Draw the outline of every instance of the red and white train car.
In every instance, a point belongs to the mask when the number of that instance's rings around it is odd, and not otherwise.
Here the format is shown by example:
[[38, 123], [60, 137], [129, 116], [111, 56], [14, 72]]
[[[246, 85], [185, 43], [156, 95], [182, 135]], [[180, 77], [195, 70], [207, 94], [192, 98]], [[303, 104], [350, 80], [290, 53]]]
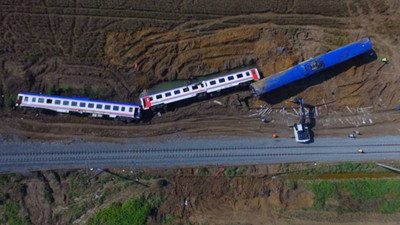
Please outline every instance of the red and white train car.
[[227, 74], [222, 76], [198, 82], [161, 92], [154, 93], [144, 96], [140, 98], [141, 104], [144, 110], [150, 109], [151, 107], [163, 105], [167, 105], [167, 104], [202, 95], [220, 91], [229, 88], [237, 86], [241, 84], [250, 82], [255, 80], [259, 80], [260, 76], [257, 68], [251, 68], [244, 70]]

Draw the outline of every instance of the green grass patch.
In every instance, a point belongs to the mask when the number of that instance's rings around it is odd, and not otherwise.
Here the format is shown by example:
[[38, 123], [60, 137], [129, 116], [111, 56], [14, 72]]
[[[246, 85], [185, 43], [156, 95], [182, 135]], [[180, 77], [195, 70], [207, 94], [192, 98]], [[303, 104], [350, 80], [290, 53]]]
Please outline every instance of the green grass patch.
[[392, 180], [382, 179], [349, 179], [351, 180], [333, 181], [319, 181], [317, 182], [311, 181], [307, 184], [309, 188], [315, 195], [313, 209], [319, 210], [324, 209], [329, 209], [330, 207], [327, 203], [332, 199], [339, 201], [339, 205], [337, 210], [342, 211], [361, 211], [372, 212], [389, 213], [400, 212], [400, 182], [396, 179]]
[[357, 173], [361, 172], [366, 173], [370, 173], [377, 172], [376, 164], [372, 163], [363, 163], [349, 162], [346, 162], [335, 165], [324, 165], [317, 167], [308, 168], [298, 172], [301, 174], [305, 174], [309, 175], [318, 174], [329, 174], [348, 173]]
[[28, 225], [32, 224], [29, 218], [20, 216], [18, 215], [20, 208], [18, 203], [16, 202], [8, 202], [3, 205], [4, 213], [6, 217], [5, 221], [7, 221], [9, 225]]
[[289, 164], [287, 163], [285, 163], [281, 165], [280, 170], [281, 173], [285, 173], [289, 172]]
[[290, 190], [292, 190], [296, 189], [298, 185], [296, 180], [287, 180], [287, 185]]
[[71, 223], [82, 216], [87, 210], [90, 206], [91, 205], [87, 202], [84, 203], [84, 204], [76, 206], [73, 206], [72, 214], [70, 219], [70, 223]]
[[125, 202], [124, 204], [114, 203], [107, 207], [101, 210], [88, 220], [87, 225], [107, 225], [111, 224], [128, 225], [139, 225], [146, 224], [146, 221], [158, 203], [150, 202], [143, 199], [132, 199]]

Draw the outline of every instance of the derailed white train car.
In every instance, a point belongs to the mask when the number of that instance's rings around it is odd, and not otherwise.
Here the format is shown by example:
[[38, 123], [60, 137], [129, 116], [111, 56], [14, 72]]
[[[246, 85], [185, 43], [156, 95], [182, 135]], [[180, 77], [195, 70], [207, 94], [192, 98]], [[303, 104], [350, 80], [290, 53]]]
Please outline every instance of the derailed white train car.
[[144, 110], [157, 107], [180, 101], [198, 96], [203, 96], [214, 92], [218, 92], [222, 90], [237, 86], [241, 84], [250, 82], [255, 80], [259, 80], [260, 76], [257, 68], [249, 68], [251, 69], [242, 70], [237, 72], [231, 73], [218, 77], [213, 78], [199, 82], [194, 83], [160, 92], [153, 93], [145, 95], [140, 98], [141, 104]]
[[126, 103], [107, 101], [93, 100], [88, 98], [74, 97], [68, 97], [49, 95], [38, 94], [28, 93], [19, 93], [17, 98], [16, 107], [25, 107], [39, 109], [43, 109], [62, 113], [66, 113], [73, 112], [81, 114], [89, 114], [94, 117], [102, 117], [106, 116], [110, 118], [119, 118], [128, 120], [133, 119], [139, 120], [141, 117], [141, 106], [139, 105]]

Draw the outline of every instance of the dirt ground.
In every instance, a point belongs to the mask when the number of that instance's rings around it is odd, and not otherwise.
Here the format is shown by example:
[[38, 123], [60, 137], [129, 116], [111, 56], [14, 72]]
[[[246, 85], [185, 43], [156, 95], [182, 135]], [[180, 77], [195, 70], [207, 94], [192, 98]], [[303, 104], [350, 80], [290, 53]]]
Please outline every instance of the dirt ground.
[[[162, 202], [152, 217], [148, 218], [147, 224], [261, 224], [380, 224], [384, 221], [388, 224], [396, 224], [400, 216], [398, 213], [388, 214], [353, 212], [339, 213], [334, 210], [313, 210], [314, 196], [299, 176], [295, 186], [291, 185], [294, 180], [282, 174], [281, 165], [256, 165], [244, 167], [238, 167], [236, 176], [230, 177], [222, 173], [219, 177], [215, 175], [219, 167], [207, 167], [205, 174], [201, 174], [198, 168], [183, 168], [134, 170], [127, 168], [112, 169], [101, 174], [87, 183], [88, 179], [98, 172], [96, 170], [50, 171], [36, 172], [23, 174], [3, 176], [1, 180], [0, 191], [0, 219], [4, 217], [3, 212], [4, 202], [17, 202], [22, 209], [18, 215], [29, 217], [33, 224], [84, 224], [95, 213], [114, 202], [124, 202], [128, 199], [142, 197], [149, 199], [160, 198]], [[390, 173], [362, 174], [369, 176], [375, 175], [392, 177], [397, 175]], [[314, 165], [296, 164], [296, 168], [309, 168]], [[140, 184], [133, 182], [138, 177]], [[367, 204], [360, 207], [368, 207]]]
[[[66, 95], [80, 95], [108, 100], [136, 102], [140, 92], [161, 82], [209, 74], [247, 66], [256, 66], [265, 77], [305, 60], [367, 36], [371, 38], [378, 59], [355, 59], [315, 76], [280, 89], [260, 98], [250, 98], [250, 91], [233, 91], [221, 97], [180, 107], [158, 117], [147, 117], [146, 121], [133, 125], [69, 116], [54, 116], [40, 115], [36, 118], [34, 113], [21, 114], [3, 109], [0, 133], [7, 137], [53, 139], [87, 138], [97, 140], [110, 141], [120, 138], [158, 136], [172, 133], [197, 136], [218, 135], [231, 135], [268, 136], [274, 131], [290, 137], [290, 131], [285, 128], [299, 118], [277, 112], [266, 116], [272, 123], [262, 125], [259, 117], [248, 117], [264, 106], [280, 110], [286, 107], [293, 115], [295, 106], [288, 100], [295, 96], [303, 96], [307, 103], [318, 107], [320, 113], [316, 118], [315, 135], [343, 135], [351, 129], [365, 129], [366, 133], [376, 134], [376, 128], [380, 130], [379, 135], [398, 134], [398, 113], [393, 111], [400, 103], [398, 91], [399, 83], [399, 29], [399, 4], [396, 0], [376, 1], [263, 1], [238, 1], [227, 4], [223, 1], [179, 2], [166, 2], [161, 6], [152, 1], [121, 2], [117, 1], [101, 2], [94, 1], [82, 2], [66, 1], [22, 2], [9, 0], [1, 2], [0, 49], [0, 92], [3, 106], [7, 98], [18, 92], [51, 93]], [[390, 63], [382, 67], [380, 57], [387, 57]], [[235, 99], [243, 100], [241, 106], [233, 105]], [[283, 54], [277, 51], [278, 46], [284, 48]], [[139, 65], [139, 71], [135, 71], [134, 63]], [[359, 108], [368, 108], [367, 113]], [[214, 100], [224, 103], [218, 105]]]
[[[356, 129], [366, 136], [399, 134], [400, 113], [394, 109], [400, 104], [400, 68], [397, 64], [400, 60], [399, 36], [400, 32], [400, 3], [396, 0], [331, 0], [327, 1], [311, 0], [225, 1], [221, 0], [187, 1], [121, 1], [38, 1], [4, 0], [0, 4], [0, 83], [0, 133], [4, 138], [15, 139], [61, 140], [122, 141], [129, 138], [160, 138], [165, 135], [190, 136], [215, 136], [224, 135], [269, 137], [273, 132], [287, 138], [293, 134], [287, 126], [298, 121], [297, 108], [290, 100], [293, 96], [303, 96], [306, 103], [317, 107], [313, 129], [315, 136], [343, 136]], [[370, 36], [377, 59], [366, 56], [352, 60], [313, 77], [279, 89], [263, 97], [252, 98], [249, 90], [233, 91], [219, 97], [182, 106], [160, 115], [147, 115], [144, 120], [135, 124], [70, 115], [48, 115], [5, 108], [6, 99], [19, 92], [52, 93], [63, 95], [79, 95], [94, 98], [126, 102], [138, 102], [138, 96], [145, 89], [162, 82], [221, 72], [246, 66], [256, 66], [265, 77], [288, 68], [302, 61], [357, 40], [366, 36]], [[287, 207], [296, 210], [311, 204], [311, 197], [300, 188], [297, 192], [287, 192], [287, 187], [279, 181], [266, 181], [257, 177], [238, 178], [233, 181], [225, 180], [205, 181], [199, 178], [187, 179], [175, 176], [173, 182], [190, 188], [175, 189], [167, 203], [179, 205], [185, 197], [195, 204], [186, 209], [189, 213], [181, 212], [181, 207], [164, 206], [163, 212], [182, 215], [185, 220], [211, 224], [224, 224], [224, 217], [241, 224], [251, 219], [253, 224], [278, 223], [289, 223], [279, 212], [278, 207]], [[61, 213], [65, 205], [53, 209], [41, 199], [30, 197], [24, 203], [33, 221], [39, 224], [62, 224], [67, 222], [51, 214], [51, 210]], [[45, 186], [45, 182], [28, 184], [25, 195], [32, 196]], [[237, 185], [246, 187], [246, 191], [222, 195], [224, 187]], [[268, 123], [261, 123], [259, 113], [268, 108], [273, 108], [267, 115]], [[319, 224], [323, 222], [304, 219], [291, 224]], [[62, 190], [54, 198], [54, 202], [66, 202]], [[53, 191], [60, 184], [48, 178]], [[379, 60], [386, 56], [390, 62], [384, 65]], [[199, 201], [196, 196], [205, 196], [206, 201]], [[375, 223], [375, 218], [361, 223]], [[224, 198], [216, 204], [212, 201], [217, 198]], [[241, 105], [234, 104], [236, 99], [241, 99]], [[135, 63], [140, 67], [138, 72], [134, 68]], [[285, 51], [278, 51], [281, 46]]]

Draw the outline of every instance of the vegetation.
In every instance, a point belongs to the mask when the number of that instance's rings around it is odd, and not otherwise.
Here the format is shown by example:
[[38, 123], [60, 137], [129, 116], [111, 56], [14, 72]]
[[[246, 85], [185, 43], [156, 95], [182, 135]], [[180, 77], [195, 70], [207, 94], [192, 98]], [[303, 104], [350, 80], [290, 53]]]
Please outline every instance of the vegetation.
[[285, 173], [289, 172], [289, 164], [285, 163], [281, 165], [280, 170], [281, 173]]
[[231, 178], [235, 177], [236, 176], [237, 168], [238, 167], [229, 167], [225, 170], [224, 174], [225, 172], [225, 175]]
[[82, 88], [78, 88], [69, 86], [65, 88], [61, 87], [58, 87], [54, 86], [46, 90], [48, 95], [53, 95], [74, 96], [80, 96], [92, 98], [97, 99], [102, 97], [102, 91], [100, 88], [92, 89], [91, 85], [86, 85]]
[[100, 211], [91, 218], [89, 220], [87, 224], [90, 225], [105, 225], [114, 224], [125, 225], [123, 224], [130, 225], [137, 225], [146, 224], [147, 217], [150, 216], [153, 210], [158, 203], [156, 202], [149, 202], [143, 199], [131, 199], [124, 203], [125, 204], [114, 203]]
[[362, 163], [349, 162], [345, 162], [337, 165], [330, 166], [316, 167], [304, 170], [300, 173], [311, 175], [312, 174], [328, 174], [349, 173], [353, 173], [358, 172], [369, 173], [376, 172], [376, 165], [373, 163], [366, 163], [360, 164]]
[[43, 193], [43, 197], [46, 202], [51, 203], [54, 201], [52, 193], [53, 193], [53, 192], [49, 185], [45, 185]]
[[17, 95], [15, 94], [11, 94], [7, 97], [6, 102], [6, 106], [9, 108], [11, 108], [15, 107], [17, 98]]
[[162, 224], [164, 225], [168, 225], [177, 224], [174, 222], [178, 217], [176, 215], [170, 214], [166, 214], [162, 221]]
[[3, 185], [8, 184], [14, 181], [15, 177], [16, 177], [15, 174], [1, 174], [0, 177], [0, 184]]
[[297, 188], [297, 181], [295, 180], [288, 180], [287, 185], [290, 190], [293, 190]]
[[90, 204], [86, 202], [86, 203], [83, 204], [78, 206], [74, 206], [72, 212], [71, 218], [70, 219], [70, 223], [71, 223], [82, 216], [90, 206]]
[[240, 167], [237, 169], [237, 175], [240, 176], [244, 174], [248, 169], [248, 167], [244, 166]]
[[22, 217], [18, 215], [20, 208], [18, 203], [16, 202], [7, 202], [3, 205], [4, 209], [4, 213], [7, 219], [6, 221], [7, 221], [9, 225], [28, 225], [32, 224], [30, 220], [26, 217]]
[[348, 162], [344, 162], [339, 164], [333, 165], [319, 164], [321, 165], [305, 164], [307, 165], [301, 164], [287, 164], [285, 163], [281, 165], [280, 170], [281, 173], [303, 174], [305, 175], [328, 174], [351, 173], [374, 173], [385, 170], [378, 169], [374, 163], [366, 163]]
[[208, 174], [208, 170], [205, 168], [199, 168], [198, 170], [198, 174], [201, 176], [203, 176], [207, 174]]
[[[325, 209], [329, 209], [329, 205], [327, 203], [329, 199], [335, 199], [340, 202], [338, 210], [339, 212], [354, 211], [375, 211], [383, 213], [387, 213], [400, 212], [400, 184], [398, 180], [374, 179], [352, 179], [348, 180], [343, 180], [338, 182], [328, 181], [308, 182], [308, 187], [312, 190], [315, 195], [315, 200], [313, 208], [318, 210]], [[368, 207], [361, 207], [361, 204], [370, 206]]]

